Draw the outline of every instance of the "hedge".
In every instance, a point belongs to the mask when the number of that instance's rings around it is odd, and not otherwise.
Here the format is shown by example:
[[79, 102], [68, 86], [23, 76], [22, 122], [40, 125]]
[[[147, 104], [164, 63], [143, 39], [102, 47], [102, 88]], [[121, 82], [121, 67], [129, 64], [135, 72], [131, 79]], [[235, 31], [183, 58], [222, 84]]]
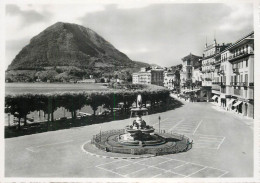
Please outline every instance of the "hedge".
[[113, 114], [113, 108], [115, 108], [120, 102], [124, 103], [124, 107], [125, 111], [130, 108], [135, 101], [138, 94], [141, 94], [143, 99], [143, 103], [145, 106], [147, 101], [151, 102], [152, 106], [157, 102], [162, 102], [166, 103], [168, 99], [170, 93], [168, 89], [156, 88], [146, 88], [148, 89], [129, 91], [125, 90], [111, 91], [100, 91], [96, 92], [92, 91], [86, 92], [72, 92], [56, 93], [34, 94], [29, 93], [23, 94], [10, 95], [6, 95], [5, 100], [5, 112], [10, 113], [18, 118], [18, 126], [20, 129], [20, 121], [23, 117], [26, 125], [26, 120], [27, 116], [30, 112], [43, 110], [48, 116], [48, 121], [54, 121], [54, 117], [53, 112], [58, 108], [63, 107], [72, 113], [72, 118], [76, 118], [76, 111], [87, 105], [91, 106], [95, 114], [99, 106], [109, 109]]

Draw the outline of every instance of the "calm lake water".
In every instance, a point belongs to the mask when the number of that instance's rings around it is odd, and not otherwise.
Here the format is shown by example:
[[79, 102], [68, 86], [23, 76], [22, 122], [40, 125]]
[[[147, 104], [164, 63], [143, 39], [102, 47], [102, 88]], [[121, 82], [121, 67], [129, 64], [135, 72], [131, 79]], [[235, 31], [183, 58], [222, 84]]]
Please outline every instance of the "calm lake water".
[[[103, 90], [108, 90], [107, 86], [105, 86], [102, 84], [90, 83], [92, 84], [86, 83], [73, 84], [69, 83], [6, 83], [5, 86], [5, 95], [12, 94], [33, 93], [46, 93], [57, 92], [76, 91], [74, 92], [80, 91]], [[29, 114], [28, 113], [28, 117], [33, 118], [34, 118], [34, 121], [43, 121], [47, 118], [47, 114], [44, 118], [44, 115], [42, 111], [38, 112], [36, 111]], [[63, 108], [58, 108], [54, 113], [54, 118], [56, 119], [62, 117], [70, 117], [71, 113], [67, 111]], [[85, 106], [79, 111], [88, 113], [93, 114], [93, 109], [89, 106]], [[15, 118], [11, 115], [9, 119], [7, 114], [5, 114], [5, 125], [8, 125], [9, 121], [13, 126], [13, 118]], [[99, 107], [96, 113], [101, 112], [105, 109]]]
[[75, 83], [77, 84], [71, 83], [5, 83], [5, 94], [12, 94], [31, 93], [44, 93], [57, 92], [76, 91], [74, 92], [80, 91], [99, 90], [107, 90], [107, 86], [102, 85], [104, 84], [88, 83]]

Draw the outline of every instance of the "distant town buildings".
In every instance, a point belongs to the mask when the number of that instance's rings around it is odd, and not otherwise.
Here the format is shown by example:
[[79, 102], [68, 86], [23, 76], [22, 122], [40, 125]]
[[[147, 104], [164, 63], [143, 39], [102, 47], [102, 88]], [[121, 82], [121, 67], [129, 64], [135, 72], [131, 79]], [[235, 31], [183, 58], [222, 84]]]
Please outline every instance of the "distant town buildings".
[[[182, 88], [184, 89], [186, 88], [190, 89], [194, 86], [192, 85], [193, 83], [192, 79], [194, 76], [194, 68], [199, 69], [197, 68], [201, 66], [201, 59], [202, 57], [194, 55], [190, 53], [190, 54], [182, 58], [183, 63], [182, 64], [182, 69], [180, 73], [180, 83]], [[194, 82], [195, 84], [195, 81]]]
[[133, 84], [152, 84], [160, 86], [164, 86], [164, 69], [158, 68], [154, 67], [156, 68], [141, 68], [140, 72], [134, 73], [132, 75], [132, 80]]

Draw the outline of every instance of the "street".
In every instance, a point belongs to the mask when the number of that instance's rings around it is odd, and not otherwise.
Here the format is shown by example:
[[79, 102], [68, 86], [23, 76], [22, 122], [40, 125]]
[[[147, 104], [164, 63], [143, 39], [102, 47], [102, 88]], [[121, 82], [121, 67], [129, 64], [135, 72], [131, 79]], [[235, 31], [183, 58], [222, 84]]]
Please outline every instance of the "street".
[[56, 131], [13, 138], [5, 139], [5, 177], [62, 177], [97, 178], [105, 177], [114, 178], [146, 178], [203, 177], [252, 177], [254, 171], [253, 166], [254, 162], [253, 149], [253, 120], [244, 118], [225, 111], [219, 110], [211, 103], [189, 103], [183, 101], [184, 106], [166, 112], [150, 115], [146, 121], [148, 125], [152, 125], [155, 129], [159, 128], [158, 116], [161, 116], [160, 129], [166, 132], [172, 131], [178, 133], [186, 135], [193, 140], [193, 148], [187, 152], [181, 153], [147, 158], [133, 159], [121, 159], [105, 158], [84, 152], [81, 147], [102, 129], [104, 131], [114, 129], [121, 129], [132, 122], [129, 119], [110, 122]]

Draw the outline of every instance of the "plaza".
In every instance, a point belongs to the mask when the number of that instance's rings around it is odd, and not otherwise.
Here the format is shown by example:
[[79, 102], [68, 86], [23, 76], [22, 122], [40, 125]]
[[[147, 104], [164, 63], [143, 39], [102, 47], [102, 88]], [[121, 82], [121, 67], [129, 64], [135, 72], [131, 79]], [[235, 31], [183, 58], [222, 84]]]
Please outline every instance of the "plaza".
[[[253, 149], [253, 120], [233, 114], [224, 110], [217, 109], [213, 104], [204, 102], [199, 103], [190, 103], [183, 101], [184, 105], [179, 108], [161, 113], [150, 115], [148, 125], [152, 125], [155, 129], [159, 128], [166, 132], [172, 132], [183, 134], [193, 140], [193, 147], [189, 151], [181, 153], [168, 155], [148, 157], [124, 158], [116, 155], [113, 157], [98, 155], [84, 151], [82, 147], [85, 143], [91, 140], [92, 136], [99, 133], [101, 128], [102, 131], [116, 129], [122, 129], [131, 123], [128, 119], [68, 129], [36, 134], [13, 138], [5, 139], [5, 177], [59, 177], [98, 178], [169, 178], [196, 177], [207, 177], [211, 178], [224, 177], [253, 177], [254, 170], [253, 166], [254, 162]], [[158, 121], [159, 115], [161, 118], [160, 125]]]

